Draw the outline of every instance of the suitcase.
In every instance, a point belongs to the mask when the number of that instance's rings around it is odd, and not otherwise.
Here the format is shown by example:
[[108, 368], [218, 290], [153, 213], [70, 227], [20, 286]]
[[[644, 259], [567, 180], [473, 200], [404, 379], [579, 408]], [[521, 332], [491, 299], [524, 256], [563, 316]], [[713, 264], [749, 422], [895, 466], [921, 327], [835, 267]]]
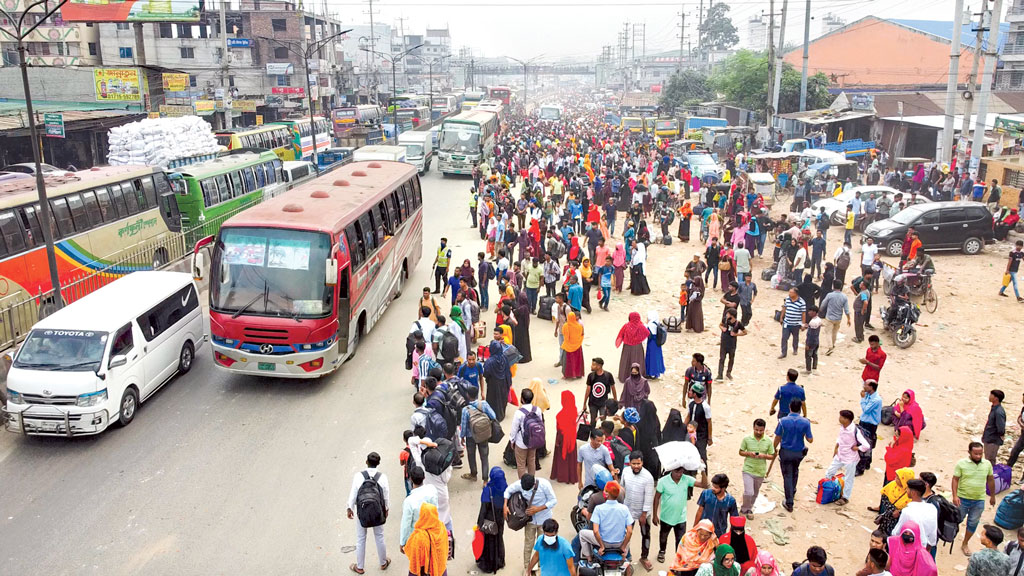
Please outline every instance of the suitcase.
[[486, 337], [487, 329], [487, 325], [485, 321], [481, 321], [474, 323], [472, 327], [475, 340], [476, 339], [482, 339]]
[[763, 281], [771, 281], [772, 277], [775, 273], [774, 268], [767, 268], [761, 271], [761, 277]]
[[[1012, 469], [1008, 466], [1004, 464], [995, 464], [993, 467], [993, 472], [995, 491], [996, 495], [1009, 489], [1012, 483]], [[988, 491], [986, 486], [986, 494], [991, 495]]]
[[662, 237], [662, 244], [668, 246], [672, 244], [672, 236], [670, 235], [666, 235]]
[[555, 301], [554, 297], [543, 296], [539, 300], [537, 315], [538, 319], [548, 320], [552, 319], [551, 311]]
[[842, 497], [842, 493], [844, 486], [844, 475], [840, 473], [833, 478], [823, 479], [819, 480], [816, 501], [819, 504], [828, 504], [834, 502]]

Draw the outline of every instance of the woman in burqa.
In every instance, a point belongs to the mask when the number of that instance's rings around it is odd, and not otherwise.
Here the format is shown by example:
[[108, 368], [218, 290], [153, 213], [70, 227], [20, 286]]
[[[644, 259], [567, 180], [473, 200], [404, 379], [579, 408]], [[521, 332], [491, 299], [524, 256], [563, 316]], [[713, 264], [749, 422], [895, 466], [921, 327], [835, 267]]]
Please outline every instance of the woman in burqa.
[[630, 407], [639, 409], [641, 402], [649, 397], [650, 391], [650, 387], [648, 381], [642, 376], [642, 369], [639, 363], [634, 362], [631, 367], [629, 375], [623, 382], [623, 388], [622, 395], [620, 399], [622, 407]]
[[692, 286], [688, 293], [689, 300], [686, 310], [685, 329], [698, 333], [703, 332], [704, 328], [704, 319], [702, 305], [705, 289], [706, 289], [703, 278], [698, 274], [691, 277]]
[[688, 437], [687, 430], [683, 423], [683, 419], [678, 409], [672, 408], [670, 411], [661, 434], [661, 443], [666, 443], [676, 441], [687, 441]]
[[482, 527], [485, 521], [493, 520], [497, 528], [497, 534], [484, 534], [484, 543], [482, 552], [476, 560], [478, 568], [485, 573], [496, 573], [505, 566], [505, 552], [503, 539], [504, 523], [503, 509], [504, 505], [504, 492], [507, 487], [507, 482], [504, 472], [500, 466], [493, 466], [490, 471], [488, 480], [482, 491], [480, 508], [477, 525]]
[[490, 356], [484, 363], [483, 369], [486, 384], [485, 399], [494, 411], [499, 422], [504, 419], [512, 378], [508, 363], [504, 356], [502, 343], [493, 340], [488, 347]]
[[520, 291], [516, 297], [515, 316], [518, 322], [513, 335], [513, 344], [522, 356], [518, 364], [524, 364], [532, 361], [531, 346], [529, 328], [531, 315], [529, 302], [525, 291]]
[[660, 459], [654, 448], [662, 443], [663, 436], [658, 417], [655, 402], [645, 398], [639, 405], [640, 421], [636, 426], [637, 432], [637, 445], [633, 447], [642, 451], [644, 456], [644, 467], [656, 478], [660, 477], [661, 470]]

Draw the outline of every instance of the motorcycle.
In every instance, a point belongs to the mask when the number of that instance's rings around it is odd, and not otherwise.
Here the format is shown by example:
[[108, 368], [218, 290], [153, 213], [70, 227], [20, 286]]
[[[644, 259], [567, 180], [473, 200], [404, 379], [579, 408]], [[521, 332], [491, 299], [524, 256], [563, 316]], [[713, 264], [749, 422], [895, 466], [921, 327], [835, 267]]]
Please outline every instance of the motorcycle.
[[[629, 557], [618, 550], [606, 549], [603, 555], [595, 549], [593, 553], [594, 561], [590, 563], [580, 557], [579, 534], [572, 541], [573, 549], [578, 559], [578, 573], [582, 576], [632, 576], [632, 571]], [[570, 514], [571, 523], [578, 533], [591, 528], [591, 521], [583, 512], [588, 509], [589, 500], [593, 495], [601, 493], [602, 489], [595, 485], [587, 485], [578, 493], [577, 502]], [[597, 479], [599, 486], [611, 480], [611, 476], [605, 468], [597, 472], [601, 477]], [[594, 465], [596, 471], [599, 465]]]
[[890, 297], [890, 305], [880, 307], [879, 311], [883, 327], [891, 333], [897, 346], [902, 349], [908, 348], [916, 342], [916, 331], [914, 324], [920, 319], [921, 311], [920, 307], [909, 300], [909, 293], [900, 274], [897, 278], [897, 285]]

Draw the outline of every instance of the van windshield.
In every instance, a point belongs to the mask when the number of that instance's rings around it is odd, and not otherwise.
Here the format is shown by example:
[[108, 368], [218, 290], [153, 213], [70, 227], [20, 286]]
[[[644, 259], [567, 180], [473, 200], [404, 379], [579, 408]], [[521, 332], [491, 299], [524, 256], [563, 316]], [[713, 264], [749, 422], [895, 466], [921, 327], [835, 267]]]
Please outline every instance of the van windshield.
[[43, 330], [32, 330], [22, 346], [12, 366], [25, 369], [55, 371], [96, 371], [100, 366], [103, 357], [108, 336], [106, 332], [82, 330], [67, 330], [45, 329]]
[[906, 225], [911, 225], [923, 211], [918, 208], [910, 207], [899, 212], [894, 216], [890, 220], [899, 224]]

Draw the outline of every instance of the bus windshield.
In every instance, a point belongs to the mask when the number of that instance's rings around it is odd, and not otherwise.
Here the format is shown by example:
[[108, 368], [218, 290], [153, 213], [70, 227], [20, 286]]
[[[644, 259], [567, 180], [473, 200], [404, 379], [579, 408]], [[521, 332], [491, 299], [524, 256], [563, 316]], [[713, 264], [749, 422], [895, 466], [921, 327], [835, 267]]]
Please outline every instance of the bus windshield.
[[324, 283], [326, 262], [330, 254], [331, 243], [328, 235], [314, 232], [266, 228], [228, 228], [221, 230], [220, 238], [214, 249], [210, 286], [211, 308], [218, 312], [237, 315], [280, 316], [299, 318], [322, 318], [333, 310], [333, 287]]
[[44, 329], [32, 331], [21, 348], [13, 365], [19, 368], [35, 370], [66, 371], [94, 371], [98, 369], [102, 360], [108, 335], [104, 332], [81, 330], [62, 330]]
[[661, 120], [657, 121], [655, 125], [656, 129], [675, 129], [677, 126], [675, 121], [671, 120]]
[[479, 152], [480, 146], [480, 133], [476, 131], [462, 130], [447, 128], [442, 130], [440, 144], [440, 149], [445, 152], [466, 153], [475, 153]]
[[220, 134], [215, 136], [217, 141], [218, 145], [226, 147], [230, 147], [230, 145], [232, 134]]
[[623, 118], [622, 121], [624, 127], [629, 128], [642, 127], [643, 123], [643, 120], [639, 118]]

